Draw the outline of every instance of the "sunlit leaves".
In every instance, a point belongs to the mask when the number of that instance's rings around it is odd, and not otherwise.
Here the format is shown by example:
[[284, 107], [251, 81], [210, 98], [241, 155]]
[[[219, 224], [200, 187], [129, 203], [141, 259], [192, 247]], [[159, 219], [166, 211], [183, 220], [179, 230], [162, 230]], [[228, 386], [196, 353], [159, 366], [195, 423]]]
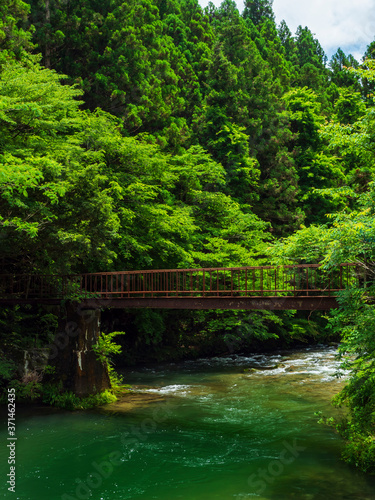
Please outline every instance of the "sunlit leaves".
[[0, 64], [14, 57], [20, 59], [26, 56], [26, 51], [32, 49], [33, 45], [31, 41], [31, 36], [34, 30], [31, 27], [29, 30], [25, 29], [25, 21], [30, 10], [29, 5], [21, 0], [2, 0], [0, 7]]
[[[325, 126], [320, 134], [326, 145], [324, 153], [326, 169], [330, 161], [328, 152], [334, 153], [336, 157], [344, 160], [343, 175], [349, 170], [347, 177], [352, 185], [320, 190], [320, 195], [331, 198], [342, 203], [346, 200], [346, 204], [341, 211], [328, 215], [328, 223], [324, 226], [304, 228], [282, 242], [278, 242], [271, 251], [277, 263], [311, 260], [320, 261], [325, 268], [336, 267], [346, 262], [356, 263], [349, 270], [346, 277], [348, 288], [338, 295], [339, 308], [331, 313], [330, 327], [341, 339], [339, 350], [343, 362], [342, 367], [350, 370], [350, 378], [344, 389], [335, 397], [335, 404], [348, 406], [349, 415], [340, 421], [329, 420], [347, 441], [343, 456], [348, 461], [366, 471], [374, 471], [375, 450], [373, 444], [375, 428], [375, 382], [375, 344], [373, 332], [375, 327], [374, 288], [375, 276], [375, 187], [373, 179], [375, 163], [374, 136], [374, 113], [372, 107], [366, 110], [358, 95], [343, 90], [336, 106], [336, 118], [345, 123], [332, 123]], [[363, 70], [353, 70], [357, 76]], [[319, 172], [316, 164], [312, 173]], [[360, 176], [364, 177], [364, 182], [359, 183]], [[336, 159], [331, 166], [333, 172]]]
[[375, 81], [375, 59], [366, 59], [364, 63], [358, 68], [353, 68], [355, 67], [348, 68], [349, 72], [362, 78], [365, 78], [370, 81]]
[[[101, 173], [101, 153], [89, 151], [83, 147], [77, 136], [78, 131], [82, 128], [85, 114], [78, 111], [79, 102], [74, 98], [81, 93], [71, 87], [60, 85], [60, 76], [37, 65], [10, 64], [4, 68], [0, 75], [0, 129], [3, 137], [0, 174], [0, 194], [1, 222], [4, 246], [2, 250], [5, 259], [11, 251], [13, 261], [23, 254], [33, 265], [66, 270], [78, 260], [90, 254], [95, 258], [100, 255], [95, 251], [103, 238], [116, 235], [117, 218], [111, 207], [111, 197], [107, 188], [107, 177]], [[110, 254], [103, 246], [102, 258], [109, 258]], [[7, 244], [10, 238], [13, 242], [12, 248]], [[37, 261], [40, 254], [44, 254], [43, 259]]]

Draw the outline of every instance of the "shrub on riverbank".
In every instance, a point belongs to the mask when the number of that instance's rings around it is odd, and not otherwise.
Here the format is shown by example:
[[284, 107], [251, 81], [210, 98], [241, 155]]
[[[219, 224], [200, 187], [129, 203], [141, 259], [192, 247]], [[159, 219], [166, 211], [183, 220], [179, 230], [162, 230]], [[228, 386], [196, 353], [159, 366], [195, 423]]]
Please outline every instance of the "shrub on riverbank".
[[335, 406], [346, 406], [349, 411], [347, 416], [339, 422], [332, 418], [326, 419], [326, 423], [334, 427], [345, 440], [343, 455], [344, 460], [368, 473], [375, 474], [375, 339], [373, 335], [375, 328], [375, 308], [372, 298], [375, 294], [375, 287], [371, 286], [365, 289], [352, 289], [341, 293], [339, 298], [340, 308], [333, 313], [330, 323], [333, 330], [339, 330], [343, 336], [339, 349], [343, 368], [351, 371], [351, 376], [343, 390], [332, 400]]

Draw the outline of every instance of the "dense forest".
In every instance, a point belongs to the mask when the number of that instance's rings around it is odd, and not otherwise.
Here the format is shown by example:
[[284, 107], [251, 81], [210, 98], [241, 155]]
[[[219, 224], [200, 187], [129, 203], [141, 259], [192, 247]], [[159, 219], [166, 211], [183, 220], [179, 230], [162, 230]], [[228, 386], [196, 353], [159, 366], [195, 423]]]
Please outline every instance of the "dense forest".
[[[297, 312], [237, 311], [131, 312], [113, 329], [124, 330], [122, 364], [225, 351], [225, 334], [238, 335], [237, 349], [253, 348], [266, 338], [269, 346], [305, 341], [341, 338], [340, 350], [344, 365], [352, 370], [350, 380], [335, 402], [349, 406], [347, 421], [324, 420], [337, 428], [347, 442], [346, 459], [368, 471], [375, 472], [375, 342], [372, 335], [375, 325], [375, 309], [371, 301], [375, 251], [375, 101], [375, 41], [370, 41], [361, 62], [339, 49], [329, 61], [310, 28], [300, 26], [293, 35], [284, 21], [277, 25], [270, 0], [246, 0], [242, 14], [231, 0], [202, 9], [197, 0], [27, 0], [3, 0], [0, 11], [0, 272], [60, 274], [119, 270], [238, 266], [321, 262], [327, 269], [343, 262], [356, 262], [366, 270], [369, 278], [362, 286], [341, 293], [340, 308], [326, 318], [316, 313], [309, 318]], [[0, 371], [2, 388], [15, 378], [16, 365], [8, 355], [14, 348], [42, 347], [52, 340], [57, 320], [53, 311], [31, 307], [3, 308], [0, 313], [1, 362]]]

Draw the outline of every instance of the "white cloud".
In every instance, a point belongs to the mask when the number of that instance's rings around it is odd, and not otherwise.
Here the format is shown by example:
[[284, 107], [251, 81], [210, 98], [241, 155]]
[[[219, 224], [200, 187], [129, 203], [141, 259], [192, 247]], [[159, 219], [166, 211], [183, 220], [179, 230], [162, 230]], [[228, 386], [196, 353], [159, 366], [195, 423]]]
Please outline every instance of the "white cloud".
[[290, 29], [294, 33], [298, 25], [307, 26], [316, 36], [326, 53], [330, 56], [340, 47], [346, 52], [351, 52], [360, 60], [368, 44], [375, 39], [375, 0], [369, 0], [309, 0], [274, 0], [273, 6], [277, 22], [285, 19]]
[[[339, 47], [346, 53], [351, 53], [360, 61], [368, 45], [375, 40], [375, 0], [274, 0], [273, 7], [276, 17], [276, 22], [279, 23], [284, 19], [293, 34], [299, 25], [307, 26], [316, 36], [329, 58], [334, 54]], [[238, 9], [243, 10], [243, 0], [237, 0]], [[206, 7], [208, 0], [200, 0], [201, 5]], [[213, 0], [214, 5], [220, 5], [221, 0]]]

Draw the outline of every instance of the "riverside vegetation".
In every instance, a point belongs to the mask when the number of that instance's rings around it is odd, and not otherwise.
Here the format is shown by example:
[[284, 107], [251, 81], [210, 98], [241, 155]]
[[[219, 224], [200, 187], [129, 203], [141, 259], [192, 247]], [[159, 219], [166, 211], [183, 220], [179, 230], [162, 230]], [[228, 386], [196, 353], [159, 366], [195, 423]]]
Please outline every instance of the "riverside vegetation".
[[[321, 419], [334, 426], [346, 440], [345, 459], [369, 472], [375, 473], [375, 343], [372, 333], [375, 326], [375, 309], [372, 303], [375, 248], [374, 176], [375, 170], [375, 41], [370, 41], [361, 63], [339, 49], [329, 63], [319, 42], [307, 27], [300, 26], [294, 36], [284, 21], [277, 27], [270, 0], [245, 0], [245, 8], [241, 15], [231, 0], [202, 9], [196, 0], [114, 0], [62, 2], [58, 0], [4, 0], [0, 7], [0, 273], [79, 273], [107, 270], [237, 266], [320, 262], [328, 268], [344, 262], [356, 262], [365, 269], [369, 278], [361, 287], [341, 293], [339, 309], [326, 317], [291, 312], [195, 311], [127, 311], [126, 317], [116, 319], [127, 333], [118, 339], [124, 349], [116, 361], [128, 364], [143, 360], [179, 359], [193, 355], [226, 352], [225, 336], [238, 336], [238, 350], [284, 346], [297, 341], [339, 340], [343, 366], [351, 370], [350, 380], [334, 401], [349, 408], [347, 419], [337, 422], [328, 416]], [[50, 344], [57, 326], [54, 311], [28, 306], [0, 310], [0, 372], [2, 389], [17, 383], [24, 395], [57, 402], [68, 398], [73, 407], [81, 404], [42, 383], [37, 372], [32, 380], [18, 380], [12, 352]], [[101, 356], [115, 352], [110, 336], [97, 347]], [[119, 329], [109, 314], [104, 323], [109, 333]]]

